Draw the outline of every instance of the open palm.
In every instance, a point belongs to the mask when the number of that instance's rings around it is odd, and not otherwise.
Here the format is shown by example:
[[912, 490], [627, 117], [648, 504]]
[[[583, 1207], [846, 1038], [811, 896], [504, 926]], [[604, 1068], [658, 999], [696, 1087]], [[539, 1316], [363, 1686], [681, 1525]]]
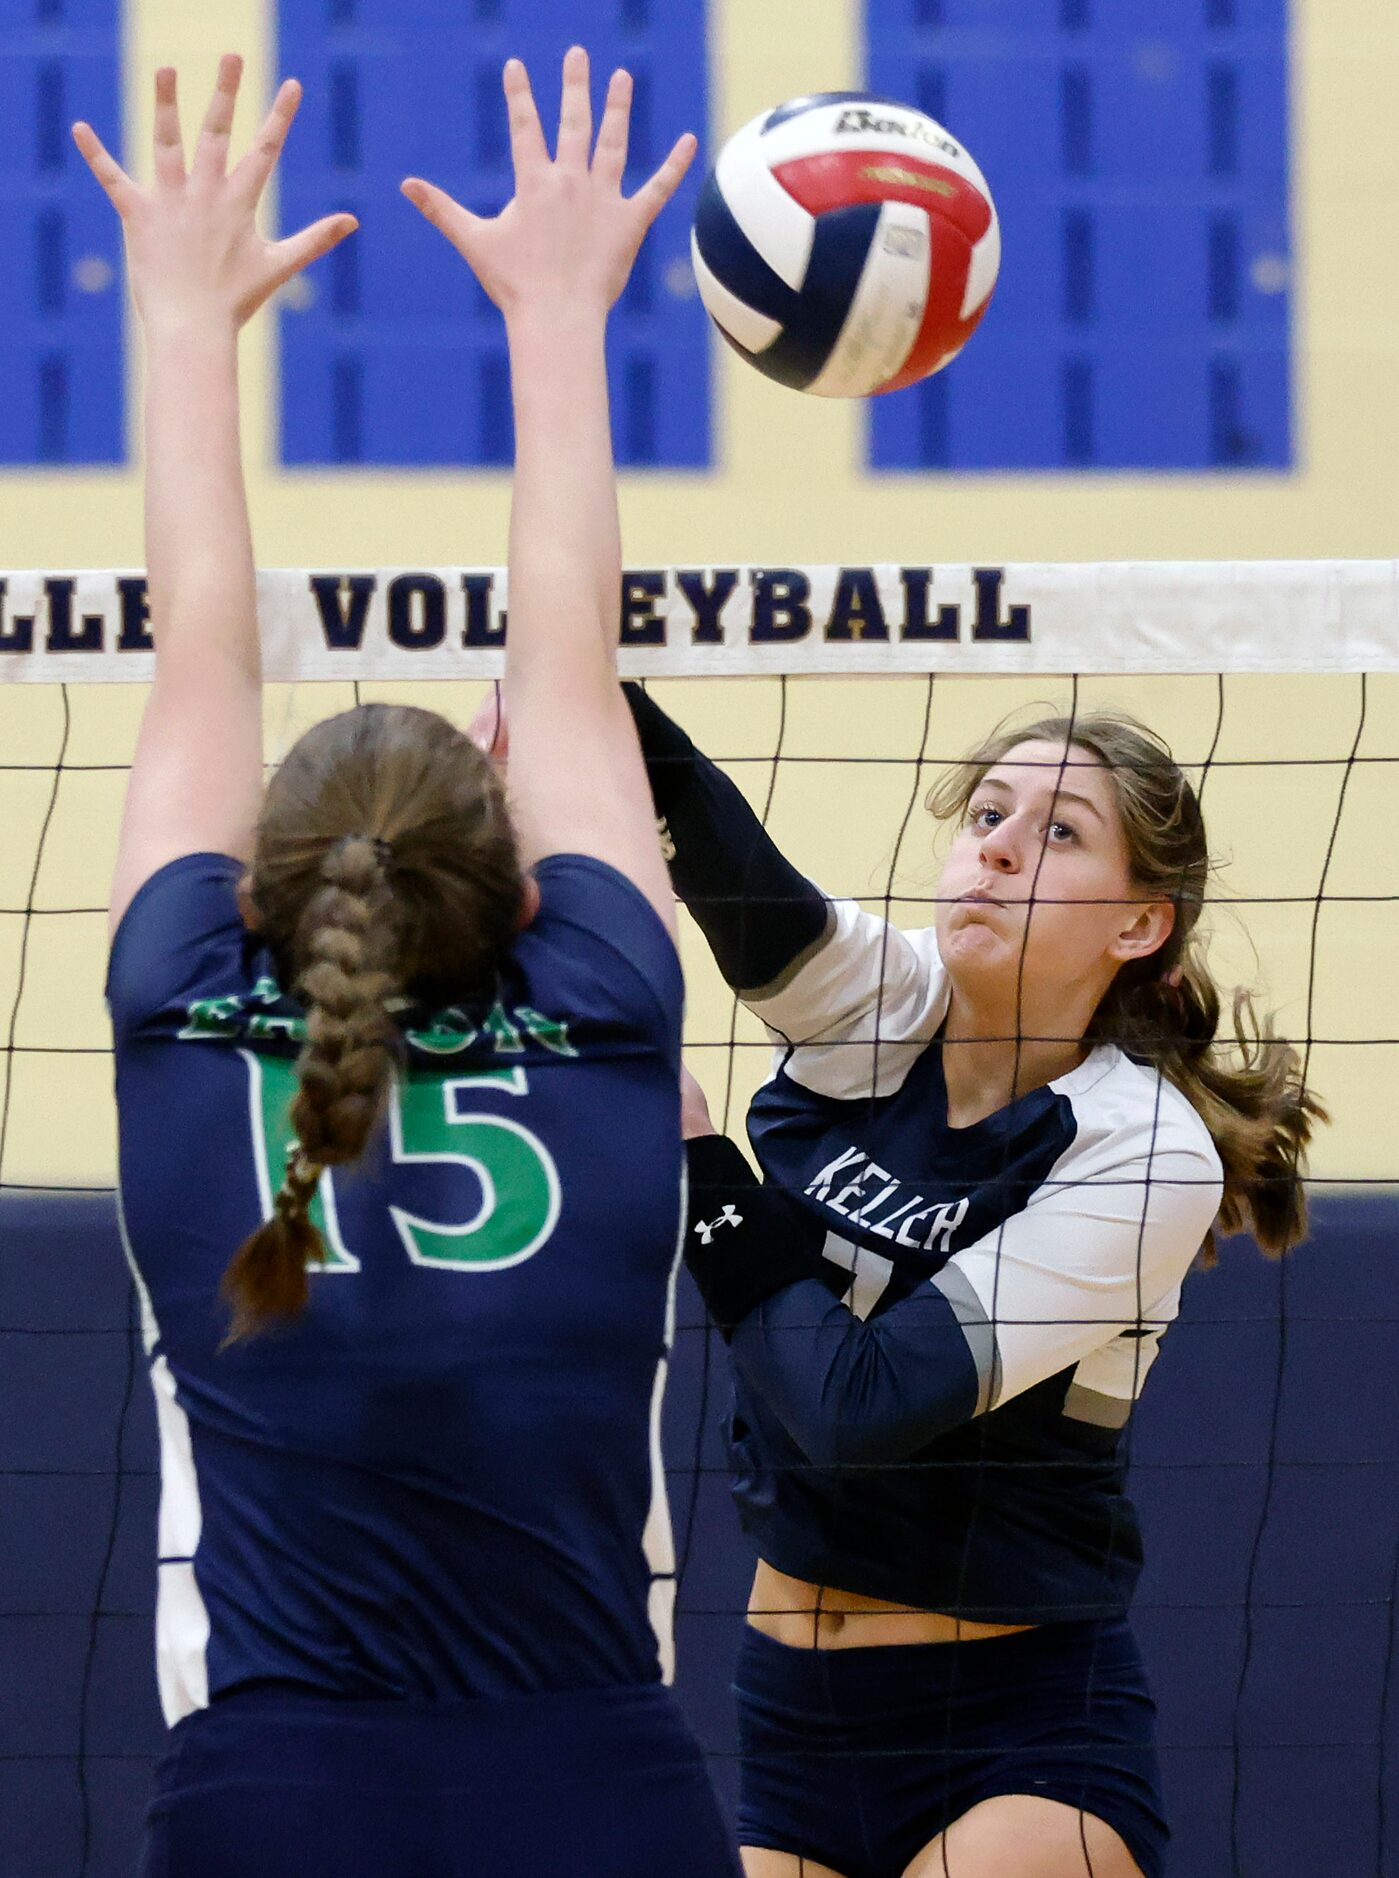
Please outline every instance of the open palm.
[[293, 79], [283, 83], [251, 149], [231, 171], [228, 166], [231, 131], [243, 67], [237, 55], [224, 55], [192, 161], [186, 168], [173, 68], [162, 68], [156, 75], [153, 180], [147, 189], [133, 181], [86, 122], [74, 125], [74, 142], [121, 217], [134, 296], [145, 323], [230, 321], [240, 328], [282, 284], [353, 232], [358, 223], [349, 213], [329, 216], [282, 240], [269, 240], [256, 227], [257, 210], [301, 101], [301, 86]]
[[531, 304], [611, 307], [621, 293], [644, 236], [685, 175], [697, 146], [693, 135], [682, 136], [658, 170], [631, 198], [622, 196], [621, 184], [627, 161], [632, 82], [625, 70], [613, 73], [594, 148], [587, 53], [575, 46], [565, 55], [558, 146], [551, 160], [525, 66], [512, 58], [503, 73], [515, 180], [515, 196], [498, 217], [477, 217], [436, 186], [414, 177], [404, 181], [403, 192], [451, 242], [472, 268], [488, 295], [507, 316]]

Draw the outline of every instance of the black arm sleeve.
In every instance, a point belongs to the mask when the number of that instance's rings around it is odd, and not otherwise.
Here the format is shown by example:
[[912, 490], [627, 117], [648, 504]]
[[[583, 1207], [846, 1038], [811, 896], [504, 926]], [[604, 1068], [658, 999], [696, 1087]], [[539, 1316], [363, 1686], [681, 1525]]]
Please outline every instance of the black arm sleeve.
[[715, 1134], [687, 1141], [689, 1207], [684, 1245], [685, 1261], [745, 1380], [766, 1402], [811, 1461], [821, 1466], [876, 1464], [905, 1459], [990, 1404], [995, 1372], [995, 1334], [968, 1286], [945, 1290], [935, 1278], [876, 1318], [862, 1322], [840, 1300], [850, 1276], [821, 1257], [825, 1227], [771, 1183], [760, 1183], [734, 1142]]
[[[759, 1181], [739, 1148], [725, 1135], [692, 1137], [686, 1144], [688, 1211], [684, 1245], [685, 1261], [711, 1315], [725, 1339], [760, 1304], [789, 1285], [807, 1280], [821, 1281], [831, 1290], [831, 1269], [820, 1257], [826, 1229], [773, 1185]], [[848, 1276], [841, 1271], [833, 1282], [843, 1288]]]
[[674, 890], [695, 917], [727, 983], [739, 993], [754, 993], [774, 983], [827, 932], [830, 909], [820, 890], [784, 858], [734, 783], [698, 750], [686, 733], [634, 682], [622, 686], [636, 724], [659, 822], [663, 823]]

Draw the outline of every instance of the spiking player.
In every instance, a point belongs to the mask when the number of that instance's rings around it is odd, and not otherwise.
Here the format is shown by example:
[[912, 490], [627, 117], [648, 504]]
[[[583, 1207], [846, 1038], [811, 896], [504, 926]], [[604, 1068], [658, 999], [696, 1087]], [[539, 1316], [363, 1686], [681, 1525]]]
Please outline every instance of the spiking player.
[[831, 904], [781, 856], [735, 789], [650, 699], [629, 687], [681, 895], [693, 908], [725, 977], [769, 1028], [779, 1052], [748, 1119], [766, 1186], [711, 1124], [695, 1084], [687, 1101], [692, 1202], [686, 1256], [730, 1345], [737, 1393], [730, 1433], [736, 1501], [760, 1557], [737, 1675], [742, 1758], [739, 1834], [749, 1878], [1161, 1878], [1166, 1837], [1154, 1748], [1154, 1710], [1125, 1611], [1141, 1564], [1139, 1528], [1124, 1492], [1124, 1429], [1201, 1243], [1244, 1227], [1278, 1253], [1306, 1230], [1298, 1165], [1321, 1108], [1302, 1086], [1296, 1057], [1240, 1006], [1235, 1057], [1215, 1047], [1221, 1000], [1194, 935], [1210, 867], [1196, 794], [1159, 740], [1116, 715], [1051, 719], [995, 734], [934, 793], [933, 810], [955, 825], [933, 929], [905, 934], [850, 902]]
[[621, 196], [631, 84], [615, 75], [594, 152], [585, 55], [567, 57], [557, 158], [550, 160], [523, 66], [504, 70], [518, 194], [499, 218], [482, 222], [423, 181], [404, 191], [461, 252], [507, 319], [517, 423], [508, 694], [516, 727], [510, 815], [491, 764], [441, 717], [369, 705], [311, 729], [263, 792], [261, 682], [252, 555], [238, 454], [236, 331], [280, 284], [353, 229], [346, 215], [269, 244], [253, 219], [299, 100], [286, 83], [250, 155], [226, 169], [240, 62], [228, 57], [187, 173], [172, 70], [157, 75], [154, 184], [139, 190], [83, 125], [76, 140], [121, 215], [148, 351], [147, 526], [157, 673], [131, 774], [113, 894], [111, 971], [125, 1224], [143, 1298], [162, 1437], [158, 1673], [173, 1744], [159, 1771], [144, 1866], [151, 1878], [303, 1878], [322, 1873], [441, 1878], [568, 1872], [611, 1878], [737, 1873], [697, 1750], [662, 1683], [653, 1617], [667, 1618], [668, 1520], [650, 1459], [680, 1221], [679, 1048], [682, 990], [671, 894], [613, 656], [620, 557], [604, 366], [604, 326], [642, 238], [688, 167], [688, 138], [634, 198]]

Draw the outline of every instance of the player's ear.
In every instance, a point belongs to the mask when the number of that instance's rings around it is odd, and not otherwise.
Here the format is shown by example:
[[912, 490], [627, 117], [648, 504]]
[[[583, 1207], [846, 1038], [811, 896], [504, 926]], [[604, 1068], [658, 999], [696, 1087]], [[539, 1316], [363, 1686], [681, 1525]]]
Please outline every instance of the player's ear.
[[539, 910], [541, 899], [538, 883], [532, 873], [525, 874], [520, 902], [516, 917], [515, 927], [516, 931], [523, 931], [532, 923]]
[[245, 872], [238, 881], [236, 889], [238, 910], [244, 924], [251, 932], [261, 932], [263, 925], [262, 917], [253, 898], [250, 873]]
[[1125, 923], [1109, 950], [1109, 955], [1119, 964], [1146, 957], [1160, 950], [1170, 936], [1175, 923], [1175, 909], [1171, 902], [1148, 902], [1139, 904], [1130, 920]]

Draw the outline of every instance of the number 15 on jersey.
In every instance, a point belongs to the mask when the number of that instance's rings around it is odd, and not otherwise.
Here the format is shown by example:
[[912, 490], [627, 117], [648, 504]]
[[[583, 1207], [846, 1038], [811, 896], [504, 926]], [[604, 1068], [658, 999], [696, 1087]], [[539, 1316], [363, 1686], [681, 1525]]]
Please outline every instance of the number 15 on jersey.
[[[510, 1118], [467, 1108], [473, 1092], [485, 1089], [523, 1098], [528, 1092], [526, 1073], [520, 1067], [453, 1075], [409, 1071], [394, 1080], [388, 1105], [392, 1167], [454, 1164], [474, 1175], [481, 1198], [470, 1217], [443, 1220], [423, 1217], [381, 1195], [370, 1203], [384, 1206], [410, 1259], [414, 1264], [465, 1273], [498, 1270], [527, 1260], [546, 1243], [558, 1221], [561, 1193], [557, 1169], [548, 1149], [530, 1129]], [[252, 1141], [263, 1217], [271, 1217], [274, 1195], [294, 1143], [290, 1115], [298, 1084], [294, 1060], [238, 1051], [248, 1069]], [[355, 1232], [338, 1197], [333, 1170], [325, 1170], [308, 1215], [326, 1244], [326, 1260], [309, 1268], [326, 1273], [359, 1271], [362, 1262], [354, 1249]]]

